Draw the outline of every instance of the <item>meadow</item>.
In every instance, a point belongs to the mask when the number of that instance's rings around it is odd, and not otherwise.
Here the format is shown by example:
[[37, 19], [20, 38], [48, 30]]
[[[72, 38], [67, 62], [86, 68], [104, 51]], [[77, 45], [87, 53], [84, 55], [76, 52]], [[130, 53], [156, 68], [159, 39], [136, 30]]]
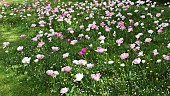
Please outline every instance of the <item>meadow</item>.
[[67, 96], [168, 96], [170, 93], [170, 2], [162, 3], [149, 0], [144, 1], [138, 0], [97, 0], [48, 0], [50, 1], [41, 0], [25, 1], [15, 0], [10, 4], [4, 4], [0, 5], [0, 42], [3, 46], [0, 46], [0, 96], [58, 96], [62, 95]]

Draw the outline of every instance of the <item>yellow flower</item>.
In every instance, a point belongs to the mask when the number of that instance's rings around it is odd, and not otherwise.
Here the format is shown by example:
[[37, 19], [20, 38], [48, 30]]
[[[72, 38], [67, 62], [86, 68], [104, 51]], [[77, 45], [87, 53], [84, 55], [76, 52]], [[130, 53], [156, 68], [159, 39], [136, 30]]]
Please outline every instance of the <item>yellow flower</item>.
[[170, 86], [166, 86], [169, 88], [170, 88]]
[[158, 81], [158, 78], [155, 79]]

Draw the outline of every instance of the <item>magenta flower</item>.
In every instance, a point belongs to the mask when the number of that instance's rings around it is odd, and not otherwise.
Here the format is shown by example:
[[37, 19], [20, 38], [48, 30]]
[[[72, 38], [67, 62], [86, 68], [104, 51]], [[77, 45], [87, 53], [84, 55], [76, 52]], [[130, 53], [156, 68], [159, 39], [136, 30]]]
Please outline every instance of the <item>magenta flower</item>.
[[41, 54], [39, 54], [35, 56], [37, 57], [35, 58], [39, 59], [43, 59], [45, 56]]
[[125, 59], [128, 58], [129, 54], [130, 53], [122, 53], [120, 56], [121, 59]]
[[100, 77], [101, 77], [100, 73], [96, 73], [98, 74], [91, 74], [91, 78], [95, 80], [95, 81], [99, 81]]
[[81, 51], [77, 54], [81, 55], [84, 55], [84, 52]]
[[65, 72], [69, 72], [73, 69], [71, 68], [73, 67], [67, 66], [64, 67], [60, 70], [64, 72], [65, 70]]
[[81, 52], [85, 53], [87, 49], [86, 48], [82, 48], [81, 51]]

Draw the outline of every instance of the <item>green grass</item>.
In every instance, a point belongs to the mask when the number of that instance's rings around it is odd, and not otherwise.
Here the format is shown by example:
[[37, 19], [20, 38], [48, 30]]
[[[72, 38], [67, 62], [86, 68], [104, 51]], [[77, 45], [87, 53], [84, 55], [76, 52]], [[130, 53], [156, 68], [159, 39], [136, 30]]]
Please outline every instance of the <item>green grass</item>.
[[[148, 64], [139, 66], [130, 66], [132, 65], [127, 66], [127, 69], [117, 67], [118, 63], [115, 64], [116, 67], [111, 67], [112, 65], [105, 66], [101, 64], [93, 70], [94, 72], [100, 70], [104, 74], [109, 74], [108, 77], [102, 77], [103, 81], [99, 83], [91, 82], [94, 83], [81, 82], [93, 87], [88, 89], [93, 95], [98, 90], [104, 95], [106, 91], [110, 88], [114, 89], [112, 94], [108, 94], [109, 96], [113, 95], [126, 96], [130, 95], [122, 95], [124, 91], [128, 90], [129, 94], [136, 91], [142, 94], [150, 96], [162, 96], [169, 93], [168, 85], [169, 87], [169, 81], [165, 77], [165, 76], [169, 70], [169, 66], [167, 62], [160, 64], [156, 64], [150, 59]], [[18, 64], [19, 61], [13, 64], [7, 63], [5, 56], [9, 55], [10, 59], [7, 60], [13, 60], [16, 58], [13, 56], [18, 56], [19, 58], [20, 53], [14, 55], [15, 49], [20, 45], [27, 45], [31, 44], [28, 40], [29, 38], [34, 36], [40, 28], [32, 29], [28, 29], [28, 26], [33, 22], [28, 22], [35, 19], [30, 17], [27, 21], [29, 25], [21, 24], [23, 21], [18, 22], [16, 18], [9, 18], [3, 21], [5, 23], [0, 23], [0, 44], [6, 41], [12, 42], [9, 49], [5, 49], [11, 52], [5, 53], [1, 45], [0, 48], [0, 62], [0, 95], [7, 96], [49, 96], [50, 92], [46, 90], [47, 85], [43, 84], [42, 85], [24, 73], [19, 75], [17, 73], [16, 69], [11, 69], [11, 65], [13, 67]], [[160, 54], [169, 50], [159, 45], [165, 42], [164, 39], [154, 34], [152, 35], [156, 36], [152, 39], [159, 42], [155, 43], [154, 47], [149, 47], [149, 45], [145, 45], [148, 46], [141, 49], [145, 51], [151, 50], [156, 48], [161, 49]], [[116, 47], [112, 49], [112, 45], [109, 50], [114, 51], [114, 54], [109, 53], [110, 57], [105, 59], [113, 58], [113, 55], [118, 56], [115, 59], [115, 62], [119, 62], [118, 57], [121, 52], [124, 52], [122, 47], [119, 49]], [[169, 8], [163, 7], [157, 7], [150, 10], [148, 10], [153, 12], [154, 14], [163, 9], [165, 10], [164, 16], [163, 20], [169, 18], [169, 12], [170, 12]], [[88, 96], [88, 93], [80, 93], [80, 90], [77, 88], [71, 87], [70, 90], [74, 89], [74, 92], [70, 92], [68, 96]], [[86, 43], [90, 43], [90, 41], [85, 43], [82, 41], [80, 45], [82, 45], [75, 48], [71, 47], [71, 52], [77, 52], [77, 49], [81, 49]], [[107, 54], [102, 57], [88, 57], [84, 57], [93, 61], [93, 58], [99, 58], [104, 61]], [[18, 37], [26, 32], [28, 38], [22, 40]], [[163, 37], [168, 37], [167, 42], [170, 38], [167, 34], [169, 27], [165, 33], [160, 35]], [[140, 9], [145, 7], [133, 7], [127, 11], [130, 12], [135, 9]], [[53, 60], [49, 58], [50, 64], [58, 63], [57, 60]], [[63, 63], [70, 63], [72, 60], [68, 59]], [[81, 89], [85, 87], [80, 84], [76, 83]], [[69, 80], [71, 79], [61, 77], [61, 80]], [[141, 19], [135, 18], [138, 14], [137, 14], [133, 17], [137, 21]], [[77, 26], [74, 21], [72, 26], [77, 27]], [[61, 43], [65, 46], [70, 46], [66, 43]], [[77, 68], [77, 70], [83, 72], [85, 69], [81, 70]], [[60, 31], [61, 26], [56, 26], [60, 28], [56, 29]], [[102, 88], [109, 85], [108, 89]], [[123, 45], [124, 49], [129, 47]], [[151, 30], [156, 26], [152, 25]], [[110, 70], [114, 70], [116, 72], [110, 72]], [[45, 47], [48, 53], [48, 47]], [[102, 89], [102, 90], [96, 88], [96, 86]], [[66, 85], [71, 86], [65, 82], [64, 82]], [[93, 45], [97, 47], [97, 43]], [[147, 58], [150, 58], [151, 58], [150, 54]], [[32, 69], [28, 69], [28, 71], [32, 71]], [[117, 84], [111, 82], [119, 82]], [[130, 39], [130, 36], [125, 39]], [[128, 43], [133, 41], [128, 40]], [[126, 87], [128, 83], [130, 86]], [[96, 38], [92, 38], [94, 41], [97, 37]], [[62, 83], [59, 87], [63, 86]], [[147, 20], [142, 22], [148, 22]], [[147, 30], [141, 30], [145, 32]], [[97, 35], [92, 33], [91, 35]], [[35, 51], [34, 49], [29, 51]], [[141, 31], [140, 29], [136, 31]], [[145, 11], [142, 13], [146, 13]], [[11, 22], [13, 23], [11, 26]], [[146, 28], [148, 28], [147, 26], [146, 24]], [[65, 30], [63, 26], [64, 32]], [[119, 35], [122, 33], [118, 33]], [[88, 53], [92, 55], [92, 53]], [[79, 20], [82, 22], [84, 21]], [[158, 80], [155, 79], [158, 78]], [[164, 83], [167, 82], [167, 84]], [[76, 95], [80, 94], [82, 95]], [[77, 18], [80, 19], [82, 18]], [[43, 29], [46, 30], [48, 29]]]

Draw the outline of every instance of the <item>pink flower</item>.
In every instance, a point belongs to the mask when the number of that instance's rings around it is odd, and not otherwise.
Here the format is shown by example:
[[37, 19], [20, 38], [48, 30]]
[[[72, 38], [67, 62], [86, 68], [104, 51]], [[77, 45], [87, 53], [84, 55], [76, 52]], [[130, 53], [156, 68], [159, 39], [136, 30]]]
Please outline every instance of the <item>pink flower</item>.
[[156, 17], [160, 17], [161, 15], [161, 13], [157, 13], [156, 16]]
[[138, 53], [138, 56], [143, 56], [143, 51], [142, 51]]
[[39, 42], [37, 46], [38, 48], [42, 47], [45, 43], [43, 42]]
[[158, 54], [157, 49], [153, 50], [154, 57], [155, 56], [159, 54], [159, 52]]
[[97, 47], [97, 50], [94, 50], [99, 53], [102, 53], [108, 50], [100, 47]]
[[68, 92], [69, 88], [65, 88], [67, 87], [63, 88], [59, 91], [61, 92], [59, 93], [64, 94]]
[[110, 32], [111, 28], [107, 27], [105, 27], [105, 31], [108, 32]]
[[103, 27], [105, 25], [104, 22], [101, 22], [100, 25], [101, 26]]
[[124, 26], [124, 22], [123, 21], [119, 21], [121, 22], [118, 22], [118, 26], [121, 26], [119, 27]]
[[98, 74], [91, 74], [91, 78], [95, 80], [95, 81], [99, 81], [100, 77], [101, 77], [100, 73], [96, 73]]
[[118, 45], [119, 47], [123, 42], [123, 38], [119, 38], [121, 39], [117, 39], [116, 42]]
[[132, 63], [135, 64], [139, 64], [141, 61], [141, 59], [139, 58], [135, 58], [137, 59], [134, 59]]
[[66, 66], [62, 68], [61, 71], [70, 72], [72, 69], [72, 67], [68, 66]]
[[128, 27], [128, 32], [132, 32], [133, 31], [133, 27], [131, 26]]
[[18, 46], [17, 51], [22, 51], [23, 50], [23, 46]]
[[158, 31], [158, 33], [162, 33], [163, 31], [161, 27], [160, 29], [158, 29], [157, 33]]
[[52, 47], [53, 52], [54, 51], [57, 51], [61, 48], [57, 47]]
[[5, 47], [9, 46], [10, 43], [8, 42], [3, 42], [3, 48], [7, 48]]
[[79, 73], [75, 75], [75, 78], [77, 78], [73, 81], [81, 81], [82, 80], [84, 75]]
[[81, 52], [85, 53], [87, 49], [86, 48], [82, 48], [81, 51]]
[[169, 60], [170, 60], [170, 56], [166, 55], [161, 56], [164, 58], [162, 59]]
[[81, 51], [77, 54], [81, 55], [84, 55], [84, 52]]
[[20, 34], [20, 38], [25, 38], [26, 36], [26, 34], [22, 34], [21, 36]]
[[82, 60], [82, 59], [78, 61], [78, 65], [86, 65], [87, 63], [87, 61], [86, 60]]
[[37, 57], [35, 58], [39, 59], [43, 59], [45, 56], [41, 54], [39, 54], [35, 56]]
[[149, 42], [148, 43], [152, 41], [152, 39], [151, 38], [147, 38], [146, 37], [145, 42]]
[[87, 63], [87, 68], [89, 68], [90, 69], [94, 67], [94, 64], [90, 64], [92, 63], [88, 64]]
[[36, 27], [36, 24], [32, 24], [31, 27]]
[[52, 75], [53, 74], [53, 70], [47, 70], [46, 73], [48, 75]]
[[129, 54], [130, 53], [122, 53], [120, 56], [121, 59], [125, 59], [128, 58]]

